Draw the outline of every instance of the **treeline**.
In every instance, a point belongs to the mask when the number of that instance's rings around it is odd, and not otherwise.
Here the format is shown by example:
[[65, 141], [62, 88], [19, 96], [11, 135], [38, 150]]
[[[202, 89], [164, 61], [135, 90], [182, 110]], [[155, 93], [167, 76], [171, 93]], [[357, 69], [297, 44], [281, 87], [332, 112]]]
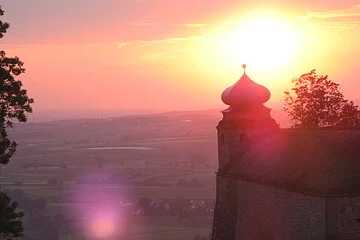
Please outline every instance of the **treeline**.
[[[109, 177], [95, 178], [79, 178], [76, 182], [76, 184], [114, 184], [130, 186], [151, 186], [166, 187], [170, 187], [174, 186], [176, 187], [180, 187], [201, 188], [206, 186], [200, 183], [196, 178], [189, 180], [182, 179], [178, 180], [176, 184], [164, 181], [160, 181], [155, 177], [146, 177], [146, 175], [140, 172], [132, 172], [126, 175], [114, 174]], [[58, 185], [58, 182], [53, 183]], [[53, 184], [51, 181], [49, 184]]]
[[215, 202], [212, 200], [191, 200], [182, 198], [172, 199], [166, 199], [162, 200], [156, 199], [152, 199], [147, 196], [140, 198], [136, 205], [134, 215], [141, 216], [152, 216], [163, 217], [167, 216], [186, 217], [203, 217], [212, 216]]
[[24, 237], [20, 238], [22, 240], [58, 240], [60, 236], [60, 230], [62, 226], [66, 223], [65, 217], [61, 214], [57, 214], [53, 216], [49, 216], [45, 214], [45, 211], [47, 203], [44, 198], [33, 199], [25, 195], [23, 191], [18, 189], [10, 190], [8, 189], [4, 191], [11, 197], [11, 199], [18, 203], [19, 209], [24, 212], [24, 219], [23, 221], [25, 230], [24, 233]]
[[23, 169], [24, 170], [32, 168], [58, 168], [67, 169], [68, 167], [68, 165], [64, 163], [56, 164], [39, 163], [29, 163], [25, 164], [21, 164], [19, 167], [19, 169]]

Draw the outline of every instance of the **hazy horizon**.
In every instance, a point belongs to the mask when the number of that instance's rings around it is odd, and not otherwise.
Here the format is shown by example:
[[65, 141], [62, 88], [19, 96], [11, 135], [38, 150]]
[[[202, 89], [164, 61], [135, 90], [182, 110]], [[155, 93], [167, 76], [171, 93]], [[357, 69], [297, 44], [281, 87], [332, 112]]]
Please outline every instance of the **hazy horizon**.
[[[229, 107], [224, 104], [220, 104], [211, 108], [200, 108], [168, 109], [101, 109], [67, 109], [43, 109], [39, 110], [35, 109], [33, 113], [29, 115], [29, 122], [41, 122], [63, 120], [88, 119], [104, 119], [134, 115], [160, 114], [172, 112], [191, 112], [214, 111], [218, 111], [219, 115], [219, 119], [222, 116], [221, 111]], [[287, 116], [287, 114], [282, 110], [283, 102], [270, 102], [265, 104], [265, 106], [271, 109], [272, 116], [276, 121], [281, 123], [285, 126], [289, 126], [290, 120]], [[356, 104], [360, 104], [360, 99], [349, 99], [350, 101], [354, 101]]]

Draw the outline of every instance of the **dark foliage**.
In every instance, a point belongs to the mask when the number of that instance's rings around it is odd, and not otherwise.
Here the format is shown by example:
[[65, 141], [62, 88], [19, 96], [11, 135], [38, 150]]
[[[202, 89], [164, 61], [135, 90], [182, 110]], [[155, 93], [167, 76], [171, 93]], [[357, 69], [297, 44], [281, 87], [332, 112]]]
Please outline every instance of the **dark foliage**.
[[20, 208], [26, 212], [33, 213], [41, 213], [45, 212], [46, 202], [44, 198], [40, 198], [36, 200], [30, 198], [26, 196], [22, 190], [18, 189], [10, 190], [8, 189], [4, 192], [12, 199], [17, 202]]
[[182, 179], [178, 180], [177, 185], [176, 183], [176, 187], [185, 187], [200, 188], [205, 186], [201, 184], [198, 180], [194, 178], [190, 181], [189, 181]]
[[[33, 99], [28, 97], [27, 90], [22, 88], [22, 82], [15, 78], [25, 72], [23, 64], [18, 57], [7, 57], [5, 51], [0, 51], [0, 164], [7, 164], [14, 153], [16, 149], [16, 142], [12, 141], [8, 138], [7, 129], [8, 128], [13, 126], [13, 119], [23, 122], [27, 121], [26, 113], [31, 113], [32, 111], [31, 104], [33, 103]], [[8, 23], [0, 21], [0, 39], [9, 27]], [[0, 17], [4, 13], [0, 8]]]
[[21, 237], [24, 229], [23, 230], [22, 218], [24, 214], [21, 212], [17, 210], [18, 205], [17, 203], [12, 201], [6, 193], [0, 193], [0, 239], [5, 239], [7, 240], [19, 237]]
[[53, 217], [45, 215], [45, 209], [47, 205], [46, 200], [42, 198], [37, 199], [33, 199], [25, 195], [23, 191], [19, 189], [12, 190], [8, 189], [4, 191], [9, 197], [18, 203], [18, 207], [24, 211], [25, 215], [23, 222], [25, 229], [23, 235], [20, 239], [23, 240], [43, 240], [48, 239], [55, 240], [59, 238], [60, 234], [60, 229], [67, 221], [62, 214], [57, 214]]
[[194, 240], [210, 240], [211, 239], [211, 235], [210, 233], [207, 237], [205, 236], [196, 235], [193, 239]]
[[312, 71], [292, 80], [293, 85], [292, 92], [286, 91], [285, 94], [285, 105], [284, 110], [287, 112], [293, 123], [293, 127], [307, 128], [328, 127], [352, 127], [360, 124], [360, 112], [359, 107], [352, 102], [345, 99], [343, 94], [340, 92], [338, 84], [330, 80], [327, 75], [317, 75], [315, 70]]
[[[20, 122], [26, 122], [27, 120], [26, 114], [32, 112], [31, 104], [33, 103], [33, 99], [29, 98], [26, 90], [22, 88], [22, 82], [16, 78], [24, 72], [23, 64], [18, 57], [8, 57], [5, 52], [1, 50], [0, 53], [0, 165], [7, 164], [14, 153], [16, 149], [16, 142], [9, 139], [7, 130], [13, 126], [13, 120], [17, 120]], [[4, 193], [0, 193], [0, 239], [10, 239], [22, 236], [23, 234], [23, 228], [22, 221], [23, 213], [18, 211], [17, 210], [17, 203], [11, 201], [11, 199]], [[8, 23], [0, 21], [0, 38], [3, 37], [10, 25]], [[0, 5], [0, 15], [1, 17], [4, 13]]]

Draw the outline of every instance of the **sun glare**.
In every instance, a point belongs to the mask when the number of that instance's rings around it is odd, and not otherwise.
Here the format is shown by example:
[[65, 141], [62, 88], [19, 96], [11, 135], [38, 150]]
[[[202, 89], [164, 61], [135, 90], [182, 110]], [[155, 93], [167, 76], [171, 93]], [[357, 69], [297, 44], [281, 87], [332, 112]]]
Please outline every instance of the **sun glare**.
[[239, 64], [244, 62], [261, 71], [273, 70], [281, 67], [293, 57], [294, 57], [297, 45], [297, 39], [294, 31], [287, 23], [271, 18], [258, 18], [244, 23], [235, 27], [227, 34], [221, 35], [220, 40], [217, 44], [218, 51], [220, 51], [226, 59], [223, 63], [233, 65], [239, 68]]

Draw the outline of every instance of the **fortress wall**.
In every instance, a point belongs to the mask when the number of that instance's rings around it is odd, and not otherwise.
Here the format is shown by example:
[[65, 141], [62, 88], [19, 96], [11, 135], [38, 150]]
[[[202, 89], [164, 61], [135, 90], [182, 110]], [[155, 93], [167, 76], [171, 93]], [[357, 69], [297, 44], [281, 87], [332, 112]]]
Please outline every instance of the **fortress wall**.
[[327, 225], [329, 240], [337, 239], [356, 240], [360, 239], [360, 197], [346, 197], [342, 198], [328, 198], [326, 202], [327, 208]]
[[237, 194], [238, 198], [237, 207], [237, 220], [236, 239], [242, 240], [273, 239], [286, 240], [290, 239], [295, 240], [301, 240], [308, 239], [310, 240], [325, 239], [326, 231], [326, 206], [324, 198], [305, 195], [271, 187], [243, 181], [237, 179]]

